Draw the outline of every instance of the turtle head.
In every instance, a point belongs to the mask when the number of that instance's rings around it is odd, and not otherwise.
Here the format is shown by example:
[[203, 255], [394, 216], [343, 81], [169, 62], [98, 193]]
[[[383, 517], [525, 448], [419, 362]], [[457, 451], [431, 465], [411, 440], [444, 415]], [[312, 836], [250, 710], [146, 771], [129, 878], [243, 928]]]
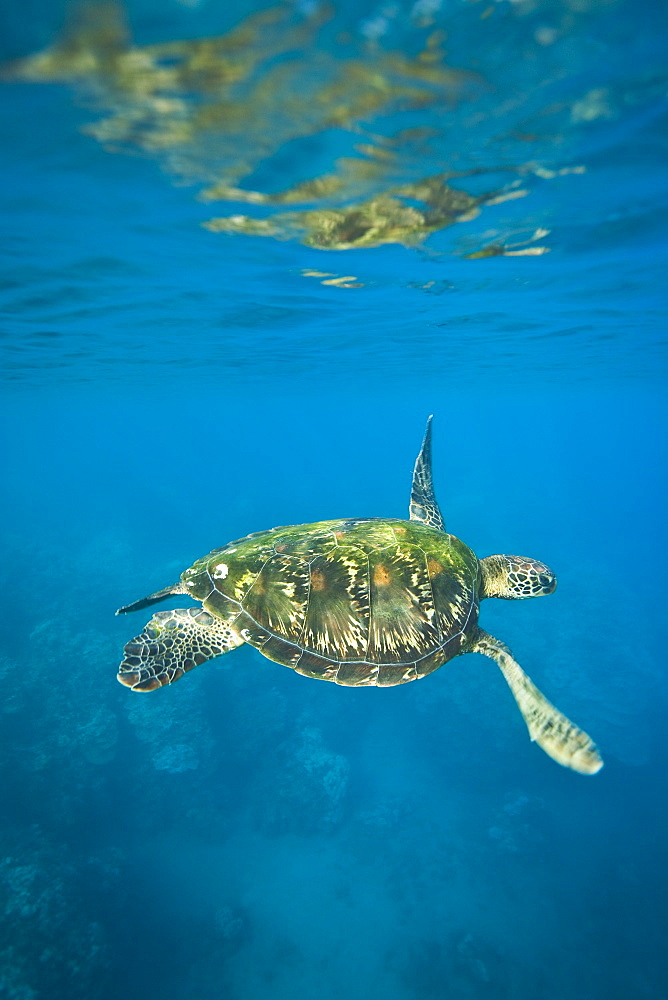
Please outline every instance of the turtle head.
[[557, 584], [556, 576], [550, 568], [543, 563], [527, 557], [503, 554], [490, 556], [480, 560], [481, 580], [480, 597], [494, 597], [504, 599], [522, 599], [549, 595], [555, 591]]

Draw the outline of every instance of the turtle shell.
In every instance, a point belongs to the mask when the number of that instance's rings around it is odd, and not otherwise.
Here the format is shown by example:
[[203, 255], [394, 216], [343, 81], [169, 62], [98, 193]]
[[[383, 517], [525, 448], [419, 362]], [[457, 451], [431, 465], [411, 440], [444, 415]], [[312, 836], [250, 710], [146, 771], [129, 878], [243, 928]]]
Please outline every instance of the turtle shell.
[[478, 616], [478, 562], [473, 552], [457, 538], [415, 521], [381, 519], [352, 519], [276, 528], [248, 536], [210, 553], [182, 575], [187, 591], [214, 615], [229, 620], [244, 640], [258, 648], [264, 655], [303, 674], [351, 686], [371, 685], [392, 686], [425, 676], [459, 653]]

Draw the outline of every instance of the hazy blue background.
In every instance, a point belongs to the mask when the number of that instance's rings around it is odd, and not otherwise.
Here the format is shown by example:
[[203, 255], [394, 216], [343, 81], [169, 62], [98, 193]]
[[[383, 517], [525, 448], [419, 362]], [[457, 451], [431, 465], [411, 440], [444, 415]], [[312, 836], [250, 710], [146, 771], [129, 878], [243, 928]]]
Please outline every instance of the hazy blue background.
[[[79, 129], [96, 116], [68, 85], [2, 83], [3, 321], [3, 442], [0, 869], [0, 997], [12, 1000], [141, 997], [215, 1000], [658, 1000], [668, 995], [666, 960], [666, 526], [666, 9], [664, 3], [496, 5], [482, 22], [482, 6], [446, 0], [435, 17], [454, 32], [454, 63], [475, 66], [492, 81], [485, 105], [489, 136], [454, 130], [446, 142], [471, 162], [496, 163], [505, 106], [534, 86], [540, 59], [555, 59], [554, 101], [601, 89], [603, 112], [593, 121], [564, 117], [545, 166], [586, 165], [587, 173], [526, 180], [529, 194], [430, 237], [423, 250], [395, 246], [336, 252], [201, 229], [212, 212], [149, 157], [113, 155]], [[144, 616], [113, 618], [115, 608], [175, 579], [193, 559], [230, 539], [273, 525], [355, 515], [403, 516], [425, 416], [433, 411], [435, 483], [448, 527], [481, 554], [516, 551], [545, 560], [560, 577], [551, 600], [483, 604], [482, 625], [505, 640], [545, 693], [597, 739], [607, 765], [594, 779], [563, 771], [532, 745], [498, 670], [484, 657], [462, 657], [418, 684], [378, 692], [307, 681], [246, 647], [149, 696], [134, 695], [114, 681], [122, 645], [143, 626]], [[206, 35], [229, 29], [253, 4], [132, 0], [130, 13], [139, 42]], [[66, 8], [59, 2], [3, 3], [0, 35], [5, 59], [26, 55], [53, 41]], [[548, 227], [547, 255], [465, 259], [466, 251]], [[353, 33], [383, 14], [382, 5], [336, 0], [335, 24]], [[362, 288], [325, 287], [304, 268], [354, 276]], [[564, 42], [522, 48], [542, 27], [566, 23]], [[478, 46], [477, 33], [494, 15], [495, 45]], [[335, 134], [320, 140], [323, 163], [344, 141]], [[304, 149], [285, 150], [281, 171], [303, 161]], [[412, 5], [398, 3], [396, 33]]]

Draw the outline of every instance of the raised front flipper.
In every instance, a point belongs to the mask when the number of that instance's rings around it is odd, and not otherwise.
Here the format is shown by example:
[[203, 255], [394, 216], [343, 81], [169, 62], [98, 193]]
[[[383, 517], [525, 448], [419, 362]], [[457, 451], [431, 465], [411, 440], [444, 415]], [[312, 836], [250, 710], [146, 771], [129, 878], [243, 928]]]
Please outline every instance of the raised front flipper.
[[432, 416], [429, 415], [421, 448], [414, 467], [411, 496], [409, 510], [410, 520], [417, 521], [445, 532], [445, 524], [434, 493], [432, 474], [431, 449], [431, 426]]
[[479, 628], [469, 651], [481, 653], [493, 659], [499, 666], [510, 688], [527, 725], [531, 740], [537, 742], [545, 752], [557, 762], [582, 774], [594, 774], [602, 768], [603, 762], [594, 743], [589, 736], [554, 707], [537, 688], [514, 659], [508, 647]]
[[120, 665], [117, 680], [136, 691], [150, 691], [173, 682], [198, 665], [241, 645], [243, 641], [229, 624], [199, 607], [160, 612], [153, 616], [142, 633], [126, 644], [124, 648], [125, 656]]

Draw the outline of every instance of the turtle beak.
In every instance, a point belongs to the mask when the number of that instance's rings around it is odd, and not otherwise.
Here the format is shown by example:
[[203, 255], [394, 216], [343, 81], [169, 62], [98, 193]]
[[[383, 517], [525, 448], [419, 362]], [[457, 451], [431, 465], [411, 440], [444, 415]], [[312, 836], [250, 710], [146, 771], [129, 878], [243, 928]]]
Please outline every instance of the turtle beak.
[[555, 575], [551, 573], [540, 574], [539, 581], [541, 585], [541, 590], [544, 595], [552, 594], [556, 590], [557, 584], [557, 579]]

